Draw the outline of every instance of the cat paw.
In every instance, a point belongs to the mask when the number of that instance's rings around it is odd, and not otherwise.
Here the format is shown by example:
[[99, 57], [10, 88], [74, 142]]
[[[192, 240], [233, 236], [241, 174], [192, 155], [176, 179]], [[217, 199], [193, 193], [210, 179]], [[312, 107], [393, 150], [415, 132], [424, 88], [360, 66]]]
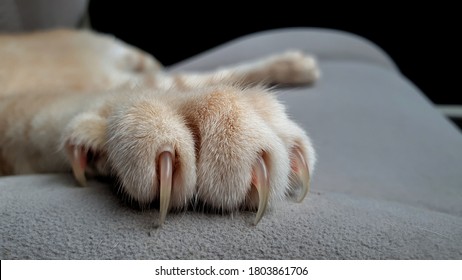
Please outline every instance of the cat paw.
[[212, 86], [185, 93], [168, 92], [162, 93], [150, 91], [126, 95], [122, 98], [111, 97], [110, 108], [105, 110], [105, 116], [95, 113], [83, 113], [75, 117], [69, 124], [62, 142], [77, 180], [84, 185], [86, 174], [94, 173], [115, 178], [121, 189], [131, 199], [141, 204], [149, 204], [155, 201], [159, 202], [161, 224], [170, 209], [182, 209], [191, 203], [224, 212], [247, 210], [257, 211], [255, 224], [261, 219], [268, 205], [298, 191], [298, 201], [303, 200], [309, 190], [310, 174], [314, 171], [315, 153], [310, 140], [302, 128], [289, 119], [282, 104], [268, 90], [258, 87]]
[[268, 71], [268, 75], [273, 83], [290, 85], [305, 84], [312, 84], [320, 78], [320, 71], [317, 62], [315, 58], [300, 51], [293, 50], [270, 57], [265, 61]]

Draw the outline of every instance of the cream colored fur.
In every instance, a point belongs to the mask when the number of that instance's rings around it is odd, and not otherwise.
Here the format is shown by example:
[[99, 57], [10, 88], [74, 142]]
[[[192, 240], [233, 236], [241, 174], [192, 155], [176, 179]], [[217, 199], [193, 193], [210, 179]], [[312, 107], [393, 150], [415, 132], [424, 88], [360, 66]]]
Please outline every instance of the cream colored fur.
[[284, 107], [270, 91], [259, 85], [263, 82], [267, 84], [282, 83], [290, 85], [313, 83], [320, 75], [314, 59], [296, 50], [208, 73], [166, 73], [153, 57], [112, 37], [87, 31], [58, 30], [21, 35], [0, 35], [0, 175], [52, 172], [71, 172], [70, 160], [66, 152], [67, 147], [77, 147], [92, 156], [85, 170], [87, 176], [91, 174], [116, 177], [123, 191], [133, 199], [143, 204], [158, 199], [157, 156], [166, 149], [175, 155], [171, 204], [172, 208], [182, 208], [195, 199], [205, 205], [219, 210], [255, 209], [258, 204], [257, 193], [251, 188], [255, 162], [261, 155], [267, 166], [271, 200], [284, 198], [290, 190], [291, 177], [294, 170], [292, 153], [295, 146], [300, 149], [311, 173], [315, 163], [315, 151], [305, 131], [287, 117]]

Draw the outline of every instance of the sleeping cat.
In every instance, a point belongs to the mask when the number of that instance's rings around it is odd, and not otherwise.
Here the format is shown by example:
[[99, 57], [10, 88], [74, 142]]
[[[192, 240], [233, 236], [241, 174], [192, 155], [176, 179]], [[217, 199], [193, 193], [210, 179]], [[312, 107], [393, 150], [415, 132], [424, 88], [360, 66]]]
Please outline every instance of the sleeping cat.
[[297, 51], [290, 51], [258, 60], [210, 72], [194, 73], [167, 73], [153, 57], [113, 37], [88, 31], [66, 30], [54, 30], [34, 33], [0, 36], [0, 175], [53, 172], [72, 172], [77, 182], [84, 187], [87, 177], [96, 175], [114, 178], [122, 191], [132, 199], [142, 204], [158, 201], [161, 225], [170, 209], [181, 209], [193, 201], [221, 211], [256, 210], [255, 224], [259, 222], [269, 201], [283, 198], [294, 191], [296, 186], [302, 185], [298, 200], [303, 200], [309, 189], [310, 174], [315, 166], [315, 151], [307, 134], [286, 115], [284, 107], [270, 90], [262, 86], [275, 84], [300, 85], [313, 83], [320, 75], [314, 58]]

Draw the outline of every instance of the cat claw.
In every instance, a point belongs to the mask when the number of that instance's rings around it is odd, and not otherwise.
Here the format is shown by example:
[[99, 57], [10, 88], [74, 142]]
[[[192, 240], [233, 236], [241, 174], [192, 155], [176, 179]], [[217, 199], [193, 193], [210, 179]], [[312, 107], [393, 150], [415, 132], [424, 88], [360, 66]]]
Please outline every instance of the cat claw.
[[262, 157], [259, 157], [254, 167], [253, 172], [253, 178], [252, 183], [257, 190], [259, 198], [258, 210], [254, 221], [254, 225], [258, 224], [266, 210], [269, 198], [269, 185], [268, 174], [266, 166], [264, 161]]
[[302, 152], [300, 148], [296, 146], [292, 151], [292, 169], [295, 175], [299, 185], [301, 185], [301, 191], [300, 195], [297, 200], [297, 202], [302, 202], [308, 193], [310, 188], [310, 175], [308, 166]]
[[159, 208], [160, 218], [160, 226], [164, 223], [169, 207], [172, 188], [173, 170], [173, 162], [174, 156], [173, 152], [168, 151], [164, 151], [159, 154], [158, 159], [159, 180], [160, 182], [159, 189], [160, 187], [160, 204]]
[[74, 177], [78, 183], [82, 186], [86, 186], [85, 167], [86, 169], [87, 161], [87, 155], [86, 150], [82, 147], [80, 147], [72, 145], [68, 145], [66, 148], [68, 157], [70, 159]]

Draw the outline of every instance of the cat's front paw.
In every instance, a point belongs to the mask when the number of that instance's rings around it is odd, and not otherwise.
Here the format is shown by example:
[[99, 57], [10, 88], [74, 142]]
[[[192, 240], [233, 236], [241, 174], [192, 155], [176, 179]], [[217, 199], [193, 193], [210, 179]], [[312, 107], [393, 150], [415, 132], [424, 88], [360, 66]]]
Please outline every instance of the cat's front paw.
[[227, 212], [245, 209], [257, 211], [255, 224], [261, 219], [268, 205], [291, 194], [300, 184], [299, 200], [303, 199], [308, 191], [310, 178], [315, 162], [315, 153], [310, 140], [303, 130], [286, 116], [285, 109], [272, 94], [260, 87], [244, 88], [233, 86], [214, 86], [195, 90], [179, 95], [175, 91], [162, 93], [149, 91], [127, 95], [111, 97], [111, 101], [97, 111], [80, 114], [73, 119], [64, 133], [63, 146], [67, 153], [76, 178], [79, 182], [84, 183], [86, 174], [90, 172], [115, 178], [121, 189], [130, 199], [144, 205], [158, 200], [162, 224], [169, 209], [181, 209], [193, 202], [215, 210]]

